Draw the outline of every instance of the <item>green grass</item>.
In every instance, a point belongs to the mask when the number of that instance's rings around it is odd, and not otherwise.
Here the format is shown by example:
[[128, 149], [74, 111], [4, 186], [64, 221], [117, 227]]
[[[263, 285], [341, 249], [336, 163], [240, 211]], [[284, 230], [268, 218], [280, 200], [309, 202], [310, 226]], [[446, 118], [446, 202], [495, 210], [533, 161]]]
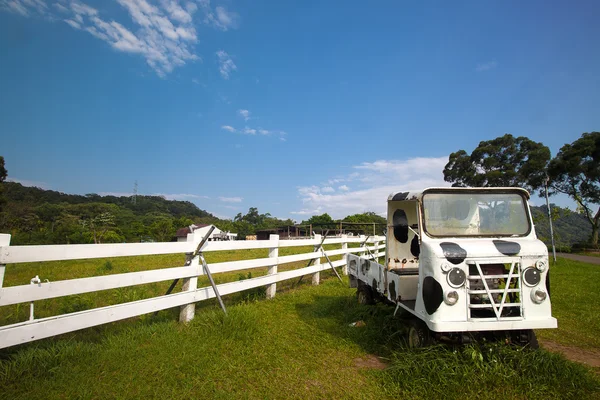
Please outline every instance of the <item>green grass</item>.
[[575, 254], [577, 254], [585, 256], [600, 257], [600, 252], [579, 252]]
[[[308, 282], [292, 289], [291, 282], [279, 286], [284, 291], [271, 300], [263, 300], [263, 292], [256, 290], [227, 297], [228, 315], [224, 315], [213, 302], [200, 302], [195, 320], [187, 325], [177, 323], [177, 309], [89, 329], [0, 351], [0, 398], [15, 399], [60, 398], [346, 398], [352, 399], [433, 398], [600, 398], [600, 380], [590, 369], [543, 350], [534, 351], [495, 343], [456, 347], [439, 346], [411, 351], [404, 346], [405, 324], [392, 316], [393, 308], [383, 305], [361, 306], [356, 303], [355, 290], [341, 284], [328, 271], [321, 286], [311, 286]], [[593, 320], [598, 308], [598, 301], [582, 306], [587, 294], [593, 296], [598, 270], [586, 264], [562, 260], [552, 270], [552, 290], [553, 312], [559, 319], [559, 330], [541, 331], [538, 336], [567, 344], [562, 337], [568, 332], [586, 346], [598, 348], [598, 343], [589, 337], [599, 328], [576, 319]], [[111, 259], [112, 268], [105, 265], [107, 260], [72, 265], [79, 275], [124, 272], [124, 268], [156, 268], [180, 265], [181, 256], [129, 259]], [[32, 264], [7, 269], [7, 278], [30, 280]], [[387, 364], [386, 370], [366, 368], [374, 354]], [[48, 268], [47, 272], [62, 276], [64, 264], [59, 268]], [[359, 328], [348, 326], [359, 319], [367, 325]], [[239, 279], [239, 272], [220, 279]], [[265, 257], [261, 251], [246, 256]], [[569, 315], [578, 309], [578, 318]], [[240, 257], [234, 253], [222, 257]]]
[[[149, 317], [139, 322], [118, 324], [91, 339], [88, 335], [43, 341], [3, 351], [0, 363], [0, 397], [15, 399], [62, 398], [352, 398], [358, 399], [419, 398], [462, 398], [466, 395], [481, 398], [592, 398], [600, 395], [600, 383], [586, 367], [568, 362], [559, 355], [498, 345], [489, 345], [452, 348], [440, 346], [414, 352], [403, 347], [403, 321], [392, 317], [390, 308], [383, 305], [369, 307], [356, 304], [353, 290], [330, 278], [320, 286], [295, 289], [268, 301], [241, 302], [229, 307], [227, 316], [214, 307], [204, 310], [187, 326], [174, 322], [166, 313], [156, 319]], [[360, 367], [371, 353], [390, 361], [385, 371]], [[364, 320], [367, 325], [361, 328], [349, 327], [350, 322]]]
[[558, 320], [558, 329], [538, 331], [538, 337], [566, 345], [579, 347], [600, 349], [600, 320], [597, 315], [600, 308], [600, 300], [598, 296], [600, 277], [600, 265], [594, 265], [562, 258], [558, 258], [557, 263], [550, 266], [552, 313]]

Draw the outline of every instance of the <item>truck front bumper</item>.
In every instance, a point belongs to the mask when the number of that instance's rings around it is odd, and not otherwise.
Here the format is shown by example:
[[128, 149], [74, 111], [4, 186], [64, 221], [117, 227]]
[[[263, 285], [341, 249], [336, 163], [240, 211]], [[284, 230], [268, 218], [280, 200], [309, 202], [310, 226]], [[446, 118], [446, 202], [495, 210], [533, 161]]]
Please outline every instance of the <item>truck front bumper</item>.
[[487, 331], [519, 330], [536, 329], [546, 329], [557, 328], [557, 320], [553, 317], [535, 320], [528, 319], [502, 320], [476, 321], [461, 321], [457, 322], [441, 321], [428, 321], [426, 318], [424, 321], [430, 329], [435, 332], [464, 332]]

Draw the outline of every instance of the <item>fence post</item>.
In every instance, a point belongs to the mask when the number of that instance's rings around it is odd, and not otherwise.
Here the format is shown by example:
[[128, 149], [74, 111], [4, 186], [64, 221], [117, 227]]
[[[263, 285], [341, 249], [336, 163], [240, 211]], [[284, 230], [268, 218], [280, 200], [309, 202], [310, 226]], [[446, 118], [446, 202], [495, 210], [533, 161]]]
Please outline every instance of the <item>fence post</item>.
[[[367, 244], [365, 241], [366, 239], [365, 235], [360, 235], [359, 237], [360, 243], [361, 243], [365, 242], [364, 247], [365, 246], [367, 246]], [[359, 253], [360, 258], [361, 257], [365, 257], [367, 253], [366, 251], [363, 251]]]
[[[0, 247], [2, 247], [1, 251], [5, 252], [5, 251], [4, 247], [8, 247], [10, 244], [11, 235], [9, 234], [0, 234]], [[2, 264], [0, 264], [0, 288], [2, 288], [6, 265]]]
[[[195, 303], [190, 303], [180, 307], [180, 314], [179, 321], [186, 323], [191, 321], [195, 316]], [[194, 277], [185, 278], [183, 279], [182, 290], [183, 292], [188, 291], [193, 291], [197, 290], [198, 284], [198, 276], [192, 276]], [[198, 274], [200, 273], [200, 260], [198, 256], [191, 259], [192, 253], [186, 253], [186, 265], [192, 265], [197, 266]]]
[[[373, 252], [374, 257], [375, 257], [374, 261], [378, 263], [379, 263], [379, 250], [378, 248], [380, 243], [379, 240], [376, 240], [374, 243], [375, 250]], [[376, 238], [378, 238], [377, 236]]]
[[[185, 265], [191, 265], [196, 266], [198, 272], [196, 276], [183, 279], [182, 291], [193, 291], [197, 290], [198, 282], [198, 276], [203, 273], [200, 263], [200, 259], [197, 255], [193, 260], [191, 257], [193, 253], [186, 253], [186, 260]], [[180, 316], [179, 321], [186, 323], [192, 320], [195, 316], [195, 302], [190, 304], [187, 304], [180, 307]], [[198, 232], [193, 232], [187, 235], [187, 242], [193, 242], [195, 247], [199, 244], [202, 239]]]
[[[317, 272], [312, 275], [312, 285], [319, 285], [320, 279], [320, 272]], [[319, 267], [320, 263], [320, 257], [321, 253], [319, 251], [319, 257], [315, 258], [314, 265]], [[318, 243], [320, 243], [322, 239], [320, 234], [316, 234], [315, 233], [314, 238]], [[318, 245], [314, 246], [314, 252], [320, 250]]]
[[[341, 236], [344, 241], [342, 244], [341, 248], [343, 249], [347, 249], [348, 247], [348, 243], [344, 240], [347, 240], [347, 234], [344, 234]], [[348, 275], [348, 266], [346, 262], [343, 266], [342, 271], [344, 275]], [[343, 254], [342, 256], [345, 261], [346, 259], [346, 254]]]
[[[279, 240], [279, 235], [271, 234], [269, 238], [270, 241], [275, 241], [278, 243], [273, 247], [269, 248], [269, 255], [268, 253], [269, 258], [278, 258]], [[266, 293], [266, 298], [269, 299], [274, 298], [276, 293], [276, 282], [267, 286]], [[273, 265], [268, 267], [268, 275], [276, 275], [278, 271], [278, 264]]]

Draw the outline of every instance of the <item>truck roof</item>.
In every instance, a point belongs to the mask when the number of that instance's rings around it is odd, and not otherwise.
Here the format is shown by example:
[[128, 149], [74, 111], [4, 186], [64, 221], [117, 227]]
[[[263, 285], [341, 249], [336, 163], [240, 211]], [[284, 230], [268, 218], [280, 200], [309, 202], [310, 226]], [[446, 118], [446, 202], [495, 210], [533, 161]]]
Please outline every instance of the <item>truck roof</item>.
[[516, 187], [432, 187], [419, 191], [413, 191], [397, 192], [391, 193], [388, 197], [388, 201], [402, 201], [407, 200], [420, 201], [425, 193], [429, 191], [454, 193], [463, 191], [468, 192], [480, 192], [511, 191], [513, 192], [518, 191], [525, 195], [526, 199], [530, 198], [529, 192], [524, 189]]

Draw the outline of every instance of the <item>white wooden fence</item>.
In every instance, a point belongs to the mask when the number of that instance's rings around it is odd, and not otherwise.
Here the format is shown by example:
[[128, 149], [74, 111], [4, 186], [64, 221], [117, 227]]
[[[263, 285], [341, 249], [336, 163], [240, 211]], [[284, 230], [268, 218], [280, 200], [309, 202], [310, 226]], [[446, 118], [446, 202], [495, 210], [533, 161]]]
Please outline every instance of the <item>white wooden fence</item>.
[[[16, 267], [17, 263], [133, 256], [184, 253], [194, 253], [202, 238], [190, 233], [187, 242], [119, 244], [46, 245], [40, 246], [10, 246], [10, 235], [0, 234], [0, 307], [22, 303], [30, 303], [40, 300], [178, 279], [183, 279], [182, 292], [131, 302], [39, 319], [32, 318], [28, 321], [0, 327], [0, 348], [3, 348], [174, 307], [181, 307], [180, 320], [186, 322], [194, 318], [195, 303], [215, 297], [215, 292], [211, 286], [198, 288], [198, 278], [205, 273], [197, 255], [190, 265], [153, 270], [50, 282], [40, 282], [19, 286], [3, 287], [3, 280], [6, 268]], [[324, 251], [319, 245], [322, 241], [319, 234], [314, 239], [298, 240], [279, 240], [279, 235], [271, 235], [270, 240], [258, 241], [220, 241], [206, 242], [201, 249], [202, 253], [214, 251], [269, 248], [268, 258], [233, 261], [209, 264], [209, 269], [212, 274], [263, 267], [268, 267], [268, 275], [218, 285], [217, 289], [221, 296], [267, 285], [267, 298], [275, 297], [277, 282], [312, 274], [312, 284], [319, 284], [319, 272], [331, 268], [327, 262], [321, 263], [321, 257], [358, 253], [368, 256], [379, 257], [384, 255], [385, 236], [368, 237], [367, 244], [361, 247], [348, 248], [348, 243], [364, 243], [367, 237], [355, 237], [327, 238], [323, 244], [341, 244], [341, 249]], [[314, 252], [283, 256], [279, 256], [279, 247], [313, 246]], [[308, 267], [278, 272], [278, 265], [314, 259], [314, 263]], [[332, 262], [335, 267], [342, 267], [347, 274], [346, 258]]]

